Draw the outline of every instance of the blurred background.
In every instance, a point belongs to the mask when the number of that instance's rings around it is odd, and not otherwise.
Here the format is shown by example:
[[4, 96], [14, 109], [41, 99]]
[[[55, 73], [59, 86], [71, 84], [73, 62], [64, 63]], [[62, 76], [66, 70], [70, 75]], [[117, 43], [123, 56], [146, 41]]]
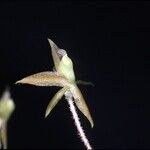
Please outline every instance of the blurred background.
[[68, 105], [64, 98], [57, 105], [47, 119], [44, 119], [45, 110], [48, 103], [54, 95], [59, 89], [58, 87], [37, 87], [29, 85], [15, 85], [14, 83], [18, 80], [29, 75], [43, 71], [52, 70], [54, 65], [52, 60], [51, 51], [47, 38], [51, 39], [61, 48], [67, 50], [68, 54], [73, 60], [76, 79], [91, 81], [96, 86], [79, 86], [89, 107], [95, 123], [95, 127], [91, 130], [89, 122], [78, 110], [82, 125], [92, 145], [95, 149], [113, 148], [150, 148], [150, 114], [149, 89], [150, 39], [150, 2], [110, 2], [112, 1], [90, 2], [86, 1], [80, 2], [67, 1], [57, 2], [53, 1], [35, 2], [21, 2], [17, 1], [13, 2], [1, 1], [0, 6], [0, 94], [2, 94], [6, 86], [10, 87], [11, 93], [16, 105], [16, 109], [9, 121], [8, 130], [8, 148], [84, 148], [77, 134]]

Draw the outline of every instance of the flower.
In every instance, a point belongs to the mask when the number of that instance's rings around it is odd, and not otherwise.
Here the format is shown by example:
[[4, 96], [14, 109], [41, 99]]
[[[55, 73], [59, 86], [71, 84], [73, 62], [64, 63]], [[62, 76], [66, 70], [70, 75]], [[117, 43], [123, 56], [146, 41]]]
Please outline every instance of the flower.
[[[51, 111], [63, 96], [65, 93], [70, 92], [71, 92], [74, 99], [74, 101], [79, 110], [84, 114], [89, 121], [91, 125], [92, 128], [94, 124], [90, 112], [84, 99], [81, 92], [76, 83], [75, 76], [73, 68], [73, 63], [71, 59], [68, 56], [66, 51], [62, 49], [58, 48], [58, 47], [52, 40], [48, 39], [49, 43], [51, 47], [52, 55], [55, 67], [55, 71], [47, 71], [34, 74], [26, 77], [16, 82], [16, 83], [29, 84], [37, 86], [58, 86], [62, 88], [54, 95], [54, 96], [49, 103], [46, 110], [45, 117], [47, 117], [50, 113]], [[84, 81], [83, 83], [88, 84], [88, 83]], [[82, 81], [79, 81], [79, 83], [82, 83]]]

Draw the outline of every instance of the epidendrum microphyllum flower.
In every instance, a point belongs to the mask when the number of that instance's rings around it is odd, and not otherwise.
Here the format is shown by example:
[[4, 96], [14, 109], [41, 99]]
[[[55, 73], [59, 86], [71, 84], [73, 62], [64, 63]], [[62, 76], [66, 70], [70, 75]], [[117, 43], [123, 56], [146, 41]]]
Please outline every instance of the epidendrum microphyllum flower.
[[55, 67], [55, 71], [47, 71], [34, 74], [24, 78], [16, 82], [16, 83], [29, 84], [37, 86], [57, 86], [62, 87], [54, 96], [50, 102], [49, 103], [46, 110], [45, 117], [47, 117], [50, 113], [51, 111], [63, 96], [65, 93], [69, 92], [72, 94], [73, 98], [74, 101], [79, 110], [84, 114], [89, 121], [92, 128], [94, 125], [93, 120], [90, 113], [86, 103], [79, 88], [78, 89], [77, 83], [88, 84], [90, 83], [83, 81], [76, 81], [75, 79], [75, 75], [74, 73], [72, 60], [69, 58], [66, 51], [57, 47], [57, 46], [52, 40], [48, 39], [49, 43], [51, 47], [52, 55]]

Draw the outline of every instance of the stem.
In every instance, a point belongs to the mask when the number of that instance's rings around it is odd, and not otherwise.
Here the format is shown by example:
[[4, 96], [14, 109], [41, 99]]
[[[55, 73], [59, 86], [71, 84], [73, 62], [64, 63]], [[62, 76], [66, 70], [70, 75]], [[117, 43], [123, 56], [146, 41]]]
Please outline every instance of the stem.
[[1, 136], [1, 129], [3, 122], [1, 118], [0, 119], [0, 149], [2, 149], [2, 145]]
[[0, 148], [1, 150], [3, 146], [3, 149], [7, 149], [7, 122], [4, 122], [1, 118], [0, 121]]
[[7, 123], [4, 123], [1, 130], [1, 135], [2, 141], [3, 149], [7, 149]]
[[69, 105], [70, 110], [72, 114], [75, 124], [77, 128], [78, 134], [80, 136], [81, 140], [84, 144], [87, 149], [89, 150], [93, 149], [92, 148], [88, 140], [82, 127], [77, 113], [74, 103], [72, 95], [70, 92], [66, 92], [65, 95], [67, 101]]

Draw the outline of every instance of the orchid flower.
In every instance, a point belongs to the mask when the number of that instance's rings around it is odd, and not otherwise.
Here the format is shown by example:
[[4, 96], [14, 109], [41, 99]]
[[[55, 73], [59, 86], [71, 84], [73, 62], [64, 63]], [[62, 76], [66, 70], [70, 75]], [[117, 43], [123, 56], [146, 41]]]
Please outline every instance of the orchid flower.
[[26, 77], [16, 82], [17, 83], [25, 84], [29, 84], [37, 86], [57, 86], [62, 88], [54, 95], [54, 96], [49, 103], [46, 109], [45, 117], [47, 117], [55, 106], [66, 93], [69, 92], [72, 94], [73, 98], [74, 101], [79, 110], [83, 113], [90, 123], [92, 128], [94, 125], [93, 120], [91, 116], [90, 112], [86, 103], [80, 90], [77, 85], [77, 83], [84, 84], [90, 84], [90, 83], [83, 81], [76, 81], [74, 72], [73, 67], [73, 63], [71, 59], [69, 58], [67, 53], [65, 50], [58, 48], [58, 47], [52, 40], [48, 39], [49, 43], [51, 47], [51, 51], [54, 63], [55, 69], [55, 71], [47, 71], [34, 74]]

